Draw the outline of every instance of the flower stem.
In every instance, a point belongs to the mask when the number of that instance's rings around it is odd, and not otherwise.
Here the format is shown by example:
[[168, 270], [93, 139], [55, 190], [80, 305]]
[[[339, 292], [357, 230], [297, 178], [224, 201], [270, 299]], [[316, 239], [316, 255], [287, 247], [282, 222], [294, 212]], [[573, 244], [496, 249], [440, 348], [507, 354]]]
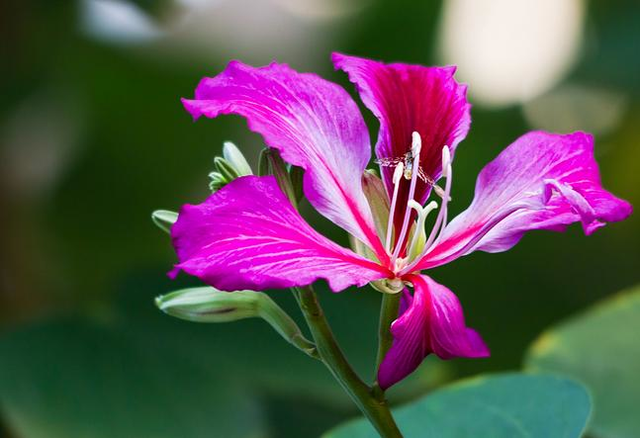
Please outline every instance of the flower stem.
[[297, 288], [300, 306], [315, 342], [320, 357], [332, 374], [351, 398], [363, 414], [371, 422], [382, 438], [403, 438], [392, 416], [387, 403], [384, 397], [374, 396], [371, 388], [363, 382], [349, 364], [337, 343], [312, 286], [306, 286]]
[[390, 331], [391, 323], [398, 317], [398, 313], [400, 300], [400, 293], [394, 294], [384, 293], [382, 299], [379, 321], [378, 343], [378, 347], [376, 365], [376, 374], [386, 354], [392, 345], [393, 337]]

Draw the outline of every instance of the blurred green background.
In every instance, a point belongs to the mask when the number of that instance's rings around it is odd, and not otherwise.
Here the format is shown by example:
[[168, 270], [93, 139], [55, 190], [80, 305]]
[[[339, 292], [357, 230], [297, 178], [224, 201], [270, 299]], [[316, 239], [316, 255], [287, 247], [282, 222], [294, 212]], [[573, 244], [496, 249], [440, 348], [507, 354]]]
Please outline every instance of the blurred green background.
[[[333, 50], [382, 60], [426, 64], [458, 64], [457, 79], [469, 83], [473, 122], [471, 132], [456, 153], [453, 207], [455, 213], [469, 205], [477, 172], [516, 137], [533, 128], [564, 132], [580, 129], [593, 132], [604, 186], [637, 206], [640, 202], [640, 5], [637, 1], [591, 2], [576, 0], [513, 1], [323, 0], [135, 0], [34, 1], [7, 0], [0, 4], [0, 225], [0, 433], [10, 437], [313, 437], [356, 412], [322, 366], [289, 347], [258, 320], [211, 327], [174, 320], [153, 308], [153, 297], [197, 282], [183, 276], [172, 282], [165, 275], [175, 260], [168, 238], [149, 221], [152, 209], [178, 209], [182, 203], [198, 203], [208, 195], [208, 174], [224, 140], [234, 141], [255, 165], [262, 142], [238, 116], [193, 123], [178, 99], [191, 96], [200, 77], [217, 75], [231, 58], [259, 66], [275, 59], [342, 84], [357, 98], [345, 75], [333, 70], [328, 56]], [[411, 379], [391, 391], [392, 400], [405, 400], [465, 375], [520, 368], [526, 347], [548, 326], [640, 280], [640, 234], [637, 215], [606, 227], [587, 239], [577, 225], [564, 234], [533, 232], [506, 254], [474, 254], [431, 273], [460, 297], [469, 325], [479, 330], [493, 352], [486, 360], [428, 361]], [[350, 359], [365, 376], [372, 376], [379, 294], [368, 288], [334, 295], [320, 286], [320, 298]], [[307, 209], [304, 214], [327, 235], [346, 245], [346, 235]], [[270, 294], [295, 315], [295, 303], [285, 290]], [[363, 109], [375, 140], [378, 122]]]

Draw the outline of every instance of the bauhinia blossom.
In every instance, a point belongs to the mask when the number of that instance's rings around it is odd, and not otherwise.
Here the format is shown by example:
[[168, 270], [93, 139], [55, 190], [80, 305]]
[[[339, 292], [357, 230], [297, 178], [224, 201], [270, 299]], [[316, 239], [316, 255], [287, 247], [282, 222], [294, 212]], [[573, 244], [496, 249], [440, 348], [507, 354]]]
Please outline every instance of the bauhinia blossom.
[[[364, 171], [371, 159], [370, 136], [357, 106], [344, 89], [313, 74], [296, 72], [286, 65], [274, 63], [258, 69], [233, 60], [219, 76], [202, 79], [193, 98], [182, 102], [194, 118], [236, 114], [246, 117], [250, 129], [262, 135], [267, 146], [278, 150], [286, 162], [304, 169], [303, 192], [316, 210], [352, 235], [357, 251], [342, 247], [312, 229], [284, 195], [273, 176], [241, 176], [198, 205], [184, 205], [171, 232], [179, 260], [172, 275], [182, 270], [223, 291], [300, 287], [324, 279], [333, 291], [372, 283], [377, 289], [402, 294], [399, 315], [390, 327], [394, 341], [380, 367], [377, 381], [384, 390], [405, 377], [431, 352], [442, 358], [489, 356], [489, 351], [479, 334], [467, 327], [457, 296], [422, 272], [476, 251], [501, 252], [513, 247], [527, 231], [539, 229], [562, 231], [571, 223], [580, 222], [587, 235], [609, 222], [619, 221], [630, 215], [632, 206], [603, 189], [593, 155], [593, 136], [580, 132], [564, 135], [533, 131], [517, 139], [479, 173], [473, 203], [450, 222], [447, 208], [451, 198], [454, 156], [470, 125], [470, 106], [466, 98], [466, 88], [453, 79], [455, 69], [384, 63], [334, 53], [334, 65], [348, 74], [365, 104], [381, 122], [375, 150], [382, 180]], [[423, 230], [429, 214], [432, 230]]]

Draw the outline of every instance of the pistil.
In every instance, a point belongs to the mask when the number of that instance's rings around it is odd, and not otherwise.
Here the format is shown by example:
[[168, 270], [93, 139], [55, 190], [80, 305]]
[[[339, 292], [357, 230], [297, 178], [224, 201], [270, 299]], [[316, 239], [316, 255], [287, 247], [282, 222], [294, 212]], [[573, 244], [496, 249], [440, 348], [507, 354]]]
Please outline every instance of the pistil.
[[431, 211], [435, 210], [439, 206], [435, 201], [431, 201], [424, 209], [421, 205], [414, 200], [410, 200], [410, 207], [416, 210], [418, 216], [416, 225], [412, 239], [411, 243], [407, 252], [407, 256], [410, 257], [413, 253], [418, 242], [420, 234], [423, 232], [426, 219]]

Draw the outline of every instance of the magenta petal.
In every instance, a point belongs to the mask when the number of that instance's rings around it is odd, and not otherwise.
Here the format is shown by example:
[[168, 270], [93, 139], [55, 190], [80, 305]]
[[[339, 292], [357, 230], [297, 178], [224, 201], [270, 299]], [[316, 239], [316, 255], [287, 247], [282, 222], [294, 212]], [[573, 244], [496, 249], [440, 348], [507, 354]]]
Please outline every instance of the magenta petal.
[[[402, 157], [411, 147], [412, 132], [417, 131], [422, 137], [422, 146], [420, 164], [425, 173], [435, 180], [441, 175], [442, 150], [445, 145], [449, 146], [452, 158], [459, 142], [465, 138], [470, 126], [470, 105], [466, 99], [466, 86], [459, 84], [453, 77], [456, 67], [426, 67], [417, 65], [397, 64], [386, 64], [361, 58], [334, 53], [332, 57], [335, 67], [345, 71], [356, 86], [364, 103], [376, 116], [380, 122], [380, 127], [376, 149], [377, 158], [391, 158]], [[415, 199], [423, 203], [430, 192], [430, 187], [421, 180], [417, 187]], [[388, 193], [392, 192], [393, 167], [381, 167]], [[408, 182], [401, 186], [400, 200], [406, 200], [408, 193]], [[400, 211], [395, 217], [402, 221], [405, 202], [398, 202]]]
[[195, 100], [182, 99], [184, 106], [196, 119], [202, 115], [213, 118], [221, 114], [236, 114], [246, 117], [250, 129], [261, 134], [268, 146], [279, 150], [286, 161], [305, 169], [304, 188], [306, 196], [317, 210], [376, 250], [379, 256], [383, 255], [382, 246], [376, 233], [370, 209], [362, 190], [361, 180], [363, 172], [370, 159], [370, 141], [368, 131], [357, 106], [347, 92], [340, 87], [313, 74], [297, 72], [285, 65], [274, 63], [264, 67], [255, 68], [234, 60], [216, 77], [202, 79], [195, 92]]
[[541, 132], [531, 132], [519, 138], [481, 171], [477, 180], [474, 199], [469, 208], [458, 216], [447, 226], [439, 243], [418, 265], [418, 269], [424, 269], [442, 264], [473, 251], [499, 252], [507, 250], [516, 244], [526, 231], [538, 229], [562, 231], [571, 223], [580, 222], [586, 234], [590, 234], [608, 222], [620, 221], [629, 216], [632, 210], [631, 205], [603, 189], [597, 164], [593, 155], [594, 143], [591, 135], [580, 132], [564, 135]]
[[[378, 382], [384, 390], [398, 382], [414, 371], [428, 354], [433, 353], [443, 359], [450, 359], [456, 357], [489, 357], [489, 350], [476, 332], [466, 327], [461, 306], [456, 296], [446, 287], [437, 283], [427, 276], [410, 275], [406, 278], [414, 285], [414, 294], [412, 299], [404, 296], [399, 318], [391, 324], [391, 332], [394, 338], [393, 344], [381, 364], [378, 375]], [[410, 295], [405, 288], [404, 295]]]
[[335, 292], [352, 285], [362, 286], [372, 281], [387, 277], [389, 272], [380, 266], [332, 242], [312, 229], [292, 206], [272, 176], [263, 177], [247, 176], [235, 180], [208, 198], [204, 203], [197, 205], [184, 205], [171, 231], [174, 246], [180, 260], [172, 274], [182, 270], [219, 289], [228, 291], [245, 289], [258, 290], [306, 285], [324, 278]]

